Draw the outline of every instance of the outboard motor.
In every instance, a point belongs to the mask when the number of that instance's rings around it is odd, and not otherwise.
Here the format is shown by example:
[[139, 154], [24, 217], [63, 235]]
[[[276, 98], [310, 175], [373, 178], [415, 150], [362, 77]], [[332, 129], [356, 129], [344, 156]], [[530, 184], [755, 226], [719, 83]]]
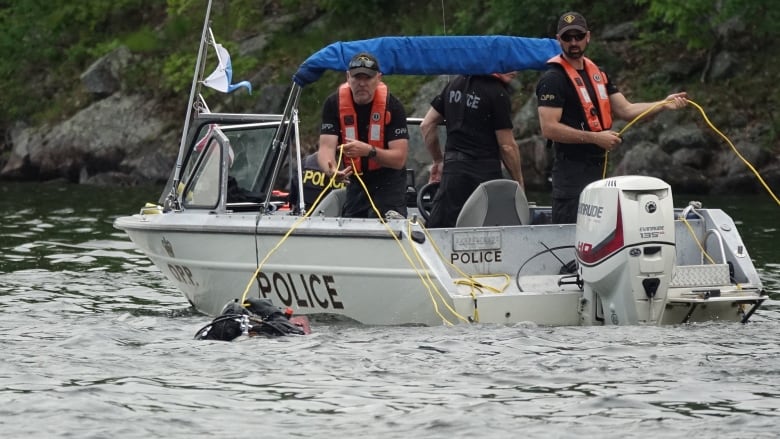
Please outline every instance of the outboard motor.
[[670, 186], [660, 179], [641, 176], [620, 176], [593, 182], [586, 187], [580, 196], [576, 227], [576, 257], [580, 266], [584, 292], [582, 311], [582, 324], [598, 324], [600, 320], [605, 324], [658, 324], [665, 308], [668, 285], [671, 279], [676, 257], [673, 200]]

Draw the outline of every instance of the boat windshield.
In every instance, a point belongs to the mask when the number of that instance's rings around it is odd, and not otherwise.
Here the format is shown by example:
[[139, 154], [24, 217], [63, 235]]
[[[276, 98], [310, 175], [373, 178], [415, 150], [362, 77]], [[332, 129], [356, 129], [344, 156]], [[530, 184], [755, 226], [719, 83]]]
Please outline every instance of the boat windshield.
[[199, 207], [212, 208], [216, 207], [219, 201], [220, 191], [219, 185], [221, 168], [220, 164], [221, 160], [220, 147], [216, 137], [211, 137], [205, 141], [201, 147], [196, 150], [192, 163], [198, 165], [188, 166], [186, 175], [190, 176], [186, 185], [187, 195], [184, 201], [185, 206], [190, 207]]
[[263, 201], [265, 188], [276, 154], [273, 142], [274, 136], [279, 126], [278, 122], [260, 123], [230, 124], [211, 123], [202, 125], [185, 162], [182, 183], [177, 189], [179, 194], [186, 190], [186, 195], [182, 200], [184, 207], [216, 209], [225, 203], [242, 202], [258, 203]]
[[273, 148], [273, 139], [279, 123], [265, 124], [233, 125], [220, 127], [229, 141], [231, 156], [229, 162], [229, 176], [235, 179], [235, 183], [241, 188], [254, 192], [263, 192], [264, 180], [261, 176], [270, 168]]

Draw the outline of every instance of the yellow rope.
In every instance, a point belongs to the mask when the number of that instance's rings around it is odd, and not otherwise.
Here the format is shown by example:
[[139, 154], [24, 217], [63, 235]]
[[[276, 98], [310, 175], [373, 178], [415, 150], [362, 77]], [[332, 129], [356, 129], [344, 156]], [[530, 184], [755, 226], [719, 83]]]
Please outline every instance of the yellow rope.
[[[452, 326], [452, 323], [440, 313], [436, 297], [437, 296], [444, 306], [457, 318], [465, 322], [469, 322], [469, 320], [461, 315], [451, 307], [441, 292], [437, 287], [435, 282], [431, 279], [429, 270], [420, 270], [425, 274], [425, 279], [420, 275], [431, 299], [435, 311], [444, 322]], [[420, 267], [425, 267], [425, 264], [415, 246], [412, 246], [413, 250]], [[422, 224], [418, 224], [425, 234], [427, 240], [435, 247], [434, 242]], [[407, 221], [407, 232], [408, 236], [411, 236], [411, 231], [412, 221]]]
[[[714, 260], [706, 251], [696, 235], [692, 227], [685, 217], [681, 214], [678, 220], [685, 224], [693, 240], [697, 245], [702, 253], [706, 258], [709, 262], [711, 264], [715, 265], [716, 263]], [[741, 283], [734, 283], [735, 287], [739, 290], [743, 289]]]
[[[431, 290], [431, 288], [435, 291], [442, 300], [442, 303], [457, 317], [467, 322], [468, 320], [459, 315], [455, 310], [451, 308], [441, 293], [436, 287], [436, 283], [432, 280], [425, 269], [425, 265], [414, 247], [412, 247], [415, 251], [420, 266], [418, 267], [409, 255], [402, 243], [395, 234], [385, 220], [383, 215], [379, 211], [374, 202], [366, 186], [359, 173], [355, 173], [357, 179], [364, 191], [374, 212], [380, 221], [391, 235], [398, 245], [402, 253], [416, 273], [427, 290], [432, 300], [435, 311], [445, 324], [452, 325], [452, 323], [443, 316], [439, 311], [438, 306]], [[409, 228], [407, 234], [411, 237], [411, 228]]]
[[[780, 206], [780, 200], [773, 192], [761, 176], [759, 172], [741, 155], [730, 139], [714, 126], [714, 124], [710, 121], [702, 107], [698, 104], [690, 99], [685, 100], [698, 109], [708, 126], [725, 140], [734, 152], [746, 165], [757, 178], [761, 184], [775, 201]], [[657, 103], [641, 113], [620, 130], [617, 136], [620, 136], [631, 126], [659, 106], [672, 101], [666, 100]], [[605, 155], [602, 176], [602, 178], [606, 178], [609, 151]]]
[[[327, 192], [327, 190], [333, 186], [336, 176], [335, 171], [329, 180], [328, 184], [320, 193], [313, 203], [311, 208], [301, 217], [293, 223], [291, 227], [279, 241], [266, 255], [258, 265], [252, 276], [250, 278], [243, 292], [240, 303], [245, 307], [245, 301], [250, 289], [261, 269], [273, 253], [280, 248], [282, 244], [299, 225], [314, 212], [323, 197]], [[342, 156], [340, 152], [337, 162], [336, 169], [340, 167]]]
[[760, 175], [758, 171], [750, 164], [748, 160], [743, 157], [729, 138], [725, 135], [713, 125], [705, 113], [702, 107], [690, 100], [687, 101], [697, 108], [710, 128], [722, 137], [729, 145], [735, 153], [745, 164], [758, 179], [759, 181], [779, 206], [780, 204], [780, 200], [772, 191]]
[[[495, 294], [501, 294], [511, 282], [511, 278], [506, 273], [501, 273], [499, 274], [467, 276], [469, 279], [460, 279], [454, 282], [457, 285], [463, 285], [470, 286], [472, 292], [476, 290], [482, 293], [484, 289]], [[500, 288], [493, 287], [489, 285], [486, 285], [475, 280], [477, 278], [487, 278], [490, 277], [501, 277], [505, 278], [506, 283]]]
[[[511, 281], [510, 276], [506, 274], [478, 275], [469, 275], [445, 258], [426, 228], [421, 223], [419, 226], [441, 260], [451, 267], [464, 279], [455, 280], [454, 285], [465, 285], [470, 287], [469, 293], [474, 301], [474, 316], [472, 320], [465, 318], [452, 308], [437, 287], [437, 283], [431, 278], [430, 273], [416, 248], [412, 246], [417, 262], [412, 259], [401, 242], [389, 226], [375, 204], [360, 174], [355, 173], [357, 179], [366, 194], [373, 211], [397, 243], [402, 253], [416, 273], [425, 287], [431, 299], [434, 310], [444, 323], [452, 325], [450, 321], [440, 313], [437, 297], [452, 315], [465, 322], [474, 321], [479, 323], [479, 317], [477, 305], [477, 293], [484, 294], [484, 290], [497, 294], [503, 293]], [[337, 173], [333, 173], [325, 189], [321, 192], [305, 215], [296, 220], [291, 227], [273, 248], [266, 255], [260, 263], [250, 279], [242, 295], [241, 301], [243, 305], [254, 281], [262, 268], [274, 252], [279, 249], [284, 242], [300, 224], [314, 212], [327, 190], [333, 186]], [[731, 141], [712, 124], [701, 106], [690, 100], [686, 100], [697, 108], [710, 128], [721, 136], [730, 146], [737, 155], [757, 177], [763, 186], [780, 206], [780, 201], [764, 181], [758, 172], [739, 152]], [[617, 135], [620, 136], [635, 123], [658, 107], [672, 101], [668, 100], [658, 102], [640, 114], [623, 127]], [[481, 277], [504, 277], [506, 281], [499, 289], [476, 281]], [[715, 264], [714, 260], [707, 253], [696, 237], [690, 225], [684, 218], [680, 218], [687, 227], [701, 251], [711, 264]], [[606, 178], [609, 152], [605, 156], [602, 178]], [[343, 151], [340, 147], [336, 169], [339, 169], [343, 156]], [[412, 220], [407, 220], [407, 235], [411, 236]], [[352, 162], [354, 169], [354, 160], [350, 158]]]
[[[359, 173], [354, 174], [366, 194], [374, 212], [399, 246], [400, 250], [427, 290], [435, 311], [445, 324], [453, 325], [439, 310], [438, 304], [434, 292], [451, 313], [459, 319], [465, 322], [470, 321], [458, 313], [449, 305], [443, 295], [438, 289], [435, 282], [431, 279], [429, 271], [425, 269], [425, 264], [413, 245], [413, 249], [419, 265], [415, 264], [401, 242], [380, 213]], [[271, 256], [286, 240], [297, 227], [316, 210], [318, 204], [328, 188], [332, 187], [336, 177], [335, 171], [327, 186], [319, 195], [305, 215], [295, 221], [291, 227], [273, 248], [267, 253], [250, 278], [243, 292], [240, 303], [244, 304], [251, 287], [260, 271]], [[338, 157], [336, 169], [339, 169], [342, 159], [343, 150], [339, 148], [340, 152]], [[408, 220], [407, 236], [411, 236], [412, 221]], [[426, 229], [420, 224], [421, 229], [425, 232], [430, 243], [434, 243]], [[441, 259], [445, 260], [439, 249], [433, 245]], [[350, 159], [352, 163], [354, 170], [354, 160]]]
[[707, 259], [711, 264], [716, 264], [712, 257], [708, 254], [696, 236], [695, 232], [686, 218], [681, 215], [678, 219], [683, 222], [686, 226], [695, 243], [696, 243], [699, 248], [701, 252]]
[[[486, 289], [496, 294], [503, 293], [510, 283], [511, 279], [509, 275], [505, 274], [477, 275], [469, 275], [465, 273], [458, 267], [450, 262], [443, 254], [426, 228], [421, 223], [420, 227], [441, 261], [449, 266], [462, 277], [467, 279], [461, 279], [454, 282], [455, 285], [468, 285], [471, 287], [470, 294], [474, 300], [475, 308], [475, 315], [472, 321], [479, 322], [477, 310], [475, 290], [479, 291], [482, 295], [482, 288]], [[500, 289], [482, 284], [475, 279], [480, 278], [487, 278], [489, 277], [505, 277], [506, 283]], [[461, 319], [465, 319], [450, 308], [451, 312]]]
[[[415, 246], [412, 246], [419, 266], [418, 267], [411, 258], [401, 242], [393, 232], [375, 205], [365, 184], [359, 174], [356, 174], [357, 179], [361, 185], [371, 205], [373, 210], [381, 222], [391, 234], [401, 250], [404, 256], [415, 271], [428, 292], [435, 311], [445, 324], [453, 325], [440, 311], [434, 293], [438, 296], [444, 306], [457, 318], [465, 322], [469, 322], [469, 320], [461, 315], [451, 307], [437, 287], [435, 282], [430, 278], [429, 271], [425, 269], [426, 266]], [[427, 238], [436, 251], [441, 260], [446, 262], [464, 277], [471, 278], [446, 259], [435, 244], [435, 242], [422, 224], [418, 224], [425, 234]], [[411, 221], [407, 221], [408, 226], [407, 235], [411, 237]], [[475, 302], [475, 317], [474, 321], [479, 321]], [[504, 289], [509, 283], [508, 275], [503, 275], [507, 277], [507, 282]], [[478, 282], [473, 282], [478, 285]]]

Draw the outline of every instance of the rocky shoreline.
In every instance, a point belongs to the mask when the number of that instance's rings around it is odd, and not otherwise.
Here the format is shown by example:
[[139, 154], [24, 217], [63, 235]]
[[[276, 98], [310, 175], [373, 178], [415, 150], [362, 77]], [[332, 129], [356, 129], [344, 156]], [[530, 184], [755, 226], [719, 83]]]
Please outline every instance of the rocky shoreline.
[[[181, 132], [181, 115], [163, 111], [166, 103], [128, 92], [121, 87], [122, 71], [133, 62], [134, 55], [127, 48], [120, 48], [98, 60], [81, 75], [81, 84], [93, 100], [91, 104], [62, 122], [37, 127], [18, 126], [10, 131], [10, 154], [0, 161], [0, 180], [41, 181], [59, 179], [85, 184], [126, 185], [161, 183], [167, 180], [176, 160]], [[769, 124], [752, 123], [737, 116], [724, 118], [733, 124], [728, 127], [732, 137], [727, 139], [718, 134], [699, 111], [693, 107], [682, 111], [664, 112], [650, 119], [640, 121], [625, 131], [623, 146], [610, 156], [610, 175], [640, 174], [658, 177], [668, 182], [676, 191], [692, 194], [723, 193], [757, 193], [765, 190], [756, 172], [773, 191], [780, 192], [780, 153], [777, 145], [762, 144], [762, 139], [771, 139]], [[547, 172], [550, 162], [549, 151], [540, 135], [534, 96], [529, 96], [514, 117], [515, 134], [521, 149], [526, 184], [531, 191], [548, 189]], [[725, 50], [716, 56], [708, 74], [718, 80], [727, 80], [735, 74], [739, 53]], [[432, 96], [440, 87], [443, 78], [434, 78], [431, 83], [421, 88], [416, 99], [407, 106], [408, 115], [422, 117]], [[287, 97], [281, 87], [270, 85], [260, 90], [256, 112], [279, 107]], [[427, 153], [423, 149], [410, 153], [409, 166], [417, 171], [418, 183], [427, 178]], [[681, 75], [680, 66], [671, 63], [660, 66], [659, 71]], [[623, 34], [604, 36], [622, 42], [630, 37], [631, 28], [624, 26]], [[616, 125], [619, 131], [624, 125]]]

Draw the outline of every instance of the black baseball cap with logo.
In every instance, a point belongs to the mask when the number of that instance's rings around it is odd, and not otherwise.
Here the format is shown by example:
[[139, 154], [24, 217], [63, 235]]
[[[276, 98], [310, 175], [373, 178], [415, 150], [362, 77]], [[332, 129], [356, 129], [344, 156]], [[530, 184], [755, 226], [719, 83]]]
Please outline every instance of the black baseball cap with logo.
[[362, 52], [354, 55], [348, 66], [348, 69], [351, 75], [362, 74], [368, 75], [369, 77], [373, 77], [380, 73], [380, 68], [377, 59], [372, 55], [366, 52]]
[[572, 30], [584, 33], [588, 31], [587, 23], [584, 17], [580, 14], [576, 12], [566, 12], [558, 20], [557, 34], [562, 35], [567, 32]]

